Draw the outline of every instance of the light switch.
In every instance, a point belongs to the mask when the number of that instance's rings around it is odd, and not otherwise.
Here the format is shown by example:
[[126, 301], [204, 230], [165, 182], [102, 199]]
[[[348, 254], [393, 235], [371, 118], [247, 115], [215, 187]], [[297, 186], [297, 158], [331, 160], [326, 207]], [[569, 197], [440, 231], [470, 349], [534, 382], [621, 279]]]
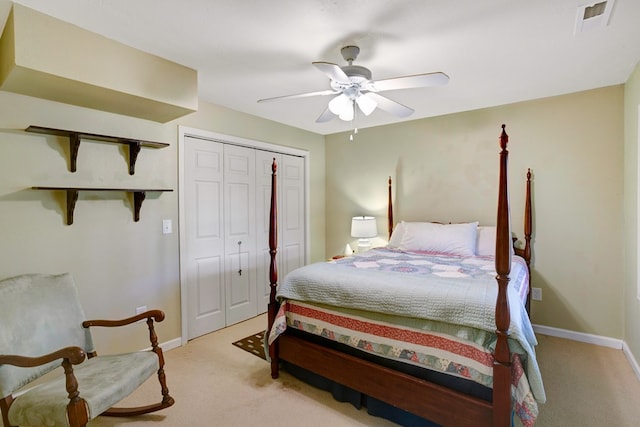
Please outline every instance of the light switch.
[[170, 219], [166, 219], [162, 221], [162, 228], [163, 234], [171, 234], [172, 232], [172, 222]]

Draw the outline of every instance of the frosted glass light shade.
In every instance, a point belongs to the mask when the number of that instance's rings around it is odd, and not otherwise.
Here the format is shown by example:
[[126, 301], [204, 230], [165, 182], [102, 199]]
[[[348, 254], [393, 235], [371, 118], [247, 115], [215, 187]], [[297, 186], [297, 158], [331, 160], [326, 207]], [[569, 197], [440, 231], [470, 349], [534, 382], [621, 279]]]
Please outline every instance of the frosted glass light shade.
[[368, 94], [363, 94], [356, 98], [356, 102], [361, 111], [367, 116], [368, 116], [375, 110], [377, 106], [377, 102], [366, 95]]
[[334, 114], [339, 115], [343, 113], [343, 111], [347, 110], [351, 108], [351, 100], [343, 93], [333, 98], [328, 104], [328, 109]]
[[349, 108], [347, 108], [342, 112], [339, 114], [339, 118], [344, 121], [352, 121], [354, 118], [354, 113], [353, 104], [351, 104]]

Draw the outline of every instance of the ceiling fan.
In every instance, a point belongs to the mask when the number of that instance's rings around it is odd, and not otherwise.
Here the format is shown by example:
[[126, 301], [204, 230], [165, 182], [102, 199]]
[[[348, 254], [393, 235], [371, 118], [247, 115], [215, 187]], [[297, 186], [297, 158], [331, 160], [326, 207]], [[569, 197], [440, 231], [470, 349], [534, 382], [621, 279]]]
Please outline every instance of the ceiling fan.
[[265, 102], [306, 97], [335, 95], [329, 102], [327, 107], [321, 115], [317, 118], [316, 123], [326, 122], [337, 116], [344, 121], [352, 121], [355, 116], [357, 106], [360, 111], [368, 116], [377, 108], [403, 118], [412, 114], [415, 110], [379, 94], [382, 91], [436, 86], [444, 85], [449, 81], [449, 77], [442, 72], [438, 72], [405, 76], [374, 81], [371, 72], [368, 68], [353, 64], [360, 51], [359, 47], [350, 45], [342, 48], [340, 53], [349, 64], [341, 67], [335, 64], [326, 62], [313, 62], [312, 64], [329, 77], [331, 89], [320, 91], [262, 99], [257, 102]]

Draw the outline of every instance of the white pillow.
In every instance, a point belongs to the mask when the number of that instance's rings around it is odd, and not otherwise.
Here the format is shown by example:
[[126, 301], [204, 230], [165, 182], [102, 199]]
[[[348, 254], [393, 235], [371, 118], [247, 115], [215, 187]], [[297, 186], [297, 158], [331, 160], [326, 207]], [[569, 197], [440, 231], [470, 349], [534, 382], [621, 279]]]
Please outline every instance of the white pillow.
[[404, 227], [405, 221], [400, 221], [402, 222], [397, 223], [395, 227], [392, 232], [391, 236], [388, 243], [388, 246], [392, 248], [398, 248], [402, 242], [402, 238], [404, 234]]
[[474, 256], [476, 251], [477, 230], [478, 222], [467, 223], [447, 224], [420, 222], [406, 222], [403, 226], [403, 236], [399, 249], [407, 251], [425, 251], [445, 253], [464, 256]]
[[[497, 230], [496, 226], [478, 226], [477, 231], [477, 238], [476, 255], [481, 256], [495, 256], [496, 244], [496, 240]], [[512, 255], [514, 255], [514, 251], [513, 244], [510, 245]]]

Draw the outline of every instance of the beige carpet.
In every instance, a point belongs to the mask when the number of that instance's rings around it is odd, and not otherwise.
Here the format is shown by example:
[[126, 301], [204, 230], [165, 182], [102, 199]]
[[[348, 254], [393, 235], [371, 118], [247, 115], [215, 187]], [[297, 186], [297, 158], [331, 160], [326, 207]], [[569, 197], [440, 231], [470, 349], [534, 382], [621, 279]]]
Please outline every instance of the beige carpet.
[[[122, 426], [141, 427], [160, 426], [183, 427], [245, 426], [374, 426], [394, 426], [391, 422], [368, 415], [365, 410], [358, 411], [350, 405], [334, 401], [330, 394], [302, 383], [283, 372], [278, 380], [271, 380], [269, 365], [258, 357], [231, 344], [264, 327], [267, 322], [264, 315], [199, 338], [184, 346], [165, 353], [167, 381], [171, 394], [177, 400], [175, 405], [158, 413], [132, 418], [116, 418], [100, 417], [89, 424], [93, 427], [109, 427]], [[541, 414], [535, 426], [599, 426], [625, 427], [640, 425], [640, 384], [621, 351], [540, 335], [538, 351], [548, 402], [540, 407]], [[154, 379], [144, 385], [124, 402], [135, 405], [150, 403], [160, 397], [158, 382]]]

